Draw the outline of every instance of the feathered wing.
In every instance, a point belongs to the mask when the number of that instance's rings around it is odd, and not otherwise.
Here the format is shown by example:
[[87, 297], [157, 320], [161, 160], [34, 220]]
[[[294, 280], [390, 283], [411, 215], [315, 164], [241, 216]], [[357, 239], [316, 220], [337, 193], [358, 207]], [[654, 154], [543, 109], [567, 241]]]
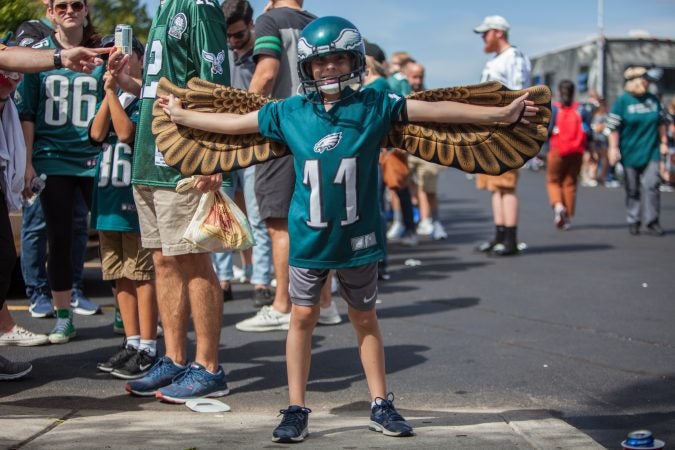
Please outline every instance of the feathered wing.
[[535, 117], [528, 117], [530, 124], [519, 123], [513, 127], [508, 124], [495, 124], [489, 125], [421, 123], [395, 124], [381, 146], [388, 148], [399, 148], [425, 160], [446, 166], [454, 167], [469, 173], [483, 173], [496, 175], [521, 166], [529, 159], [537, 155], [542, 145], [547, 140], [547, 129], [551, 114], [551, 93], [548, 87], [541, 85], [521, 90], [510, 90], [498, 82], [488, 82], [470, 86], [436, 89], [411, 94], [406, 98], [425, 101], [453, 101], [485, 106], [503, 106], [529, 91], [528, 100], [532, 100], [540, 109]]
[[[536, 155], [547, 136], [547, 126], [551, 115], [550, 106], [551, 92], [546, 86], [537, 86], [517, 91], [510, 91], [497, 81], [470, 86], [429, 90], [412, 94], [408, 98], [426, 101], [442, 101], [447, 100], [489, 106], [503, 106], [529, 90], [529, 97], [539, 108], [537, 115], [529, 118], [530, 125], [520, 123], [513, 127], [503, 124], [491, 125], [419, 123], [395, 124], [381, 146], [389, 148], [399, 148], [428, 161], [473, 173], [498, 174], [523, 165], [526, 160]], [[287, 155], [289, 151], [285, 145], [265, 138], [258, 134], [239, 135], [235, 136], [213, 133], [189, 128], [173, 123], [160, 107], [154, 103], [152, 131], [156, 138], [156, 144], [166, 163], [180, 171], [183, 175], [208, 174], [231, 171]], [[212, 83], [196, 78], [189, 81], [186, 89], [178, 88], [163, 77], [158, 84], [158, 95], [173, 94], [182, 100], [186, 108], [203, 112], [225, 112], [243, 114], [259, 109], [271, 99], [245, 91]]]
[[[186, 127], [173, 123], [156, 102], [153, 107], [152, 131], [155, 136], [157, 146], [167, 164], [177, 169], [185, 176], [196, 175], [206, 175], [235, 170], [290, 154], [287, 147], [281, 143], [264, 138], [260, 134], [232, 135], [213, 133]], [[225, 112], [243, 114], [259, 109], [271, 99], [242, 90], [219, 85], [196, 78], [189, 80], [186, 90], [179, 88], [163, 77], [159, 83], [157, 93], [161, 95], [172, 94], [181, 99], [187, 109], [203, 112]]]

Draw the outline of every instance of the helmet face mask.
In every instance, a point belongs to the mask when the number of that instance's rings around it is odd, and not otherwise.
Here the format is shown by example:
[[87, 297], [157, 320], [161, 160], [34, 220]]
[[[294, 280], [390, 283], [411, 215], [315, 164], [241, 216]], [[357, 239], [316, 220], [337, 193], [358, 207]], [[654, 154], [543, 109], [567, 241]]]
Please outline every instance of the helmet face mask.
[[[301, 35], [298, 44], [298, 71], [303, 93], [310, 100], [316, 99], [317, 96], [309, 94], [317, 93], [321, 103], [336, 102], [340, 100], [344, 91], [351, 95], [357, 90], [348, 91], [355, 84], [362, 84], [365, 71], [365, 47], [360, 32], [352, 23], [339, 17], [329, 16], [317, 19], [306, 26]], [[348, 53], [352, 60], [352, 66], [350, 72], [341, 75], [315, 80], [311, 68], [311, 61], [319, 57], [323, 57], [342, 52]], [[341, 94], [336, 100], [326, 100], [324, 93], [331, 96]]]

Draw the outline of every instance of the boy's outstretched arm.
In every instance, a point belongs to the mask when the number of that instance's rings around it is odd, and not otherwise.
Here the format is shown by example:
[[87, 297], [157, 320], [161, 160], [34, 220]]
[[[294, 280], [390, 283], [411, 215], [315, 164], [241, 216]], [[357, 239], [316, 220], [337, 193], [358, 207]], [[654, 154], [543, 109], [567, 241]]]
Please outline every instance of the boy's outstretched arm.
[[259, 133], [258, 118], [258, 111], [253, 111], [244, 115], [229, 113], [206, 113], [183, 109], [180, 99], [171, 94], [167, 96], [161, 96], [158, 100], [159, 105], [174, 123], [191, 128], [203, 130], [216, 133], [234, 135]]
[[[468, 124], [513, 123], [518, 121], [522, 117], [535, 116], [539, 108], [531, 101], [526, 99], [530, 94], [526, 93], [516, 99], [508, 105], [502, 107], [482, 106], [450, 101], [429, 102], [409, 99], [407, 103], [407, 114], [410, 122], [426, 122]], [[530, 123], [526, 119], [522, 119], [522, 123], [526, 124]]]

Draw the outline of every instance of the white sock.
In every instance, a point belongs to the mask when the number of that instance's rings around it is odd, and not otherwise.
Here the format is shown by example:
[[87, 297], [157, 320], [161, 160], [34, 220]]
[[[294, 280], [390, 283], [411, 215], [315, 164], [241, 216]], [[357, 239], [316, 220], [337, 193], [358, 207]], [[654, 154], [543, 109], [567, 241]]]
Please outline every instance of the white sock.
[[154, 339], [148, 340], [140, 339], [139, 351], [143, 351], [145, 350], [150, 356], [154, 357], [156, 354], [156, 345], [157, 341]]
[[137, 350], [139, 349], [140, 341], [140, 335], [135, 335], [137, 336], [128, 336], [126, 339], [126, 345], [127, 347], [131, 347]]

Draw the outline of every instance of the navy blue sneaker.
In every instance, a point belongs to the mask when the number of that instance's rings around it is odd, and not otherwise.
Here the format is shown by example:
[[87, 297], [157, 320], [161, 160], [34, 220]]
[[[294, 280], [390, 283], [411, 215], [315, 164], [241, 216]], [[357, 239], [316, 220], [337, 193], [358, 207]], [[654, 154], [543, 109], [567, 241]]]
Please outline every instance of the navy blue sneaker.
[[84, 294], [82, 290], [77, 288], [73, 288], [71, 294], [71, 299], [70, 304], [72, 309], [74, 313], [82, 315], [93, 315], [99, 313], [100, 309], [99, 305], [93, 302], [87, 297]]
[[155, 396], [158, 389], [171, 384], [174, 378], [187, 370], [187, 367], [180, 367], [175, 365], [169, 357], [164, 356], [158, 359], [147, 374], [142, 378], [128, 382], [125, 386], [125, 390], [132, 394], [140, 396]]
[[225, 374], [221, 366], [215, 374], [210, 373], [201, 365], [197, 363], [193, 363], [183, 372], [175, 377], [170, 384], [160, 388], [156, 393], [156, 397], [165, 402], [182, 404], [188, 400], [209, 397], [219, 397], [227, 395], [229, 391], [225, 377]]
[[274, 429], [272, 442], [286, 443], [301, 442], [309, 435], [308, 430], [308, 416], [311, 410], [307, 408], [295, 405], [291, 405], [286, 410], [280, 410], [280, 415], [284, 415], [281, 423]]
[[376, 404], [371, 411], [369, 429], [374, 431], [381, 432], [385, 435], [389, 436], [402, 437], [411, 436], [414, 430], [396, 410], [393, 404], [394, 398], [394, 394], [390, 392], [385, 399], [378, 396], [375, 400]]
[[53, 317], [55, 314], [54, 309], [52, 304], [52, 300], [48, 293], [38, 290], [34, 290], [31, 296], [29, 310], [32, 317], [37, 318]]

